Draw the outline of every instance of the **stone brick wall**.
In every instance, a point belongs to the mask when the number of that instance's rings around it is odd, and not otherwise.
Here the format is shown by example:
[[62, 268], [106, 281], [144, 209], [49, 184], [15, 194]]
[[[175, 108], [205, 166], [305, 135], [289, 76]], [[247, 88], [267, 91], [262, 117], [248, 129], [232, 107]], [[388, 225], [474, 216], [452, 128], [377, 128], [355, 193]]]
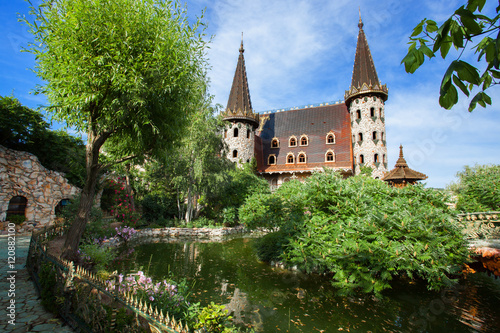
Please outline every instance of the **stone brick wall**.
[[[387, 155], [385, 121], [385, 117], [384, 102], [381, 98], [372, 96], [358, 98], [352, 102], [349, 109], [351, 117], [351, 131], [353, 147], [353, 153], [355, 161], [355, 174], [359, 174], [361, 164], [360, 155], [363, 155], [365, 166], [369, 166], [373, 168], [372, 178], [382, 178], [387, 170]], [[374, 162], [375, 154], [378, 154], [378, 162]], [[359, 134], [362, 133], [363, 138], [360, 141]], [[376, 132], [376, 139], [373, 138], [373, 132]], [[372, 114], [372, 107], [373, 109], [373, 117]]]
[[68, 183], [68, 182], [61, 173], [49, 170], [42, 166], [38, 159], [35, 155], [25, 152], [12, 150], [0, 145], [0, 221], [5, 221], [10, 199], [16, 196], [21, 196], [27, 199], [25, 214], [28, 224], [36, 225], [37, 228], [44, 226], [55, 220], [55, 208], [60, 201], [64, 199], [69, 199], [80, 192], [80, 189]]
[[[226, 126], [225, 135], [224, 139], [228, 147], [228, 153], [227, 155], [228, 159], [239, 164], [247, 163], [247, 161], [250, 161], [254, 155], [255, 134], [251, 125], [246, 124], [242, 122], [235, 122], [231, 123], [227, 123]], [[238, 135], [236, 138], [234, 135], [234, 131], [236, 127], [238, 130]], [[236, 149], [237, 153], [237, 157], [233, 157], [233, 153]]]

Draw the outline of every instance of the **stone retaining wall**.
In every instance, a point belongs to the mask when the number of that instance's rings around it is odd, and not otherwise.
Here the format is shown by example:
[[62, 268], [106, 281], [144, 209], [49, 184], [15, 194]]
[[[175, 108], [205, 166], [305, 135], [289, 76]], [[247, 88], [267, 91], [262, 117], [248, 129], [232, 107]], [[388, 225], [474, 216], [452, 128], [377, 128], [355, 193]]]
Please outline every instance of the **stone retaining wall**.
[[245, 227], [239, 226], [232, 228], [225, 227], [221, 228], [169, 228], [147, 229], [139, 229], [136, 234], [133, 235], [131, 240], [136, 241], [144, 238], [153, 239], [165, 240], [177, 239], [181, 240], [188, 239], [208, 239], [212, 240], [221, 238], [225, 236], [247, 233], [248, 231]]
[[46, 169], [39, 161], [37, 157], [31, 153], [9, 149], [0, 145], [0, 221], [5, 221], [10, 199], [16, 196], [21, 196], [27, 198], [27, 203], [25, 213], [27, 224], [36, 225], [37, 228], [48, 224], [55, 219], [55, 208], [60, 201], [64, 199], [69, 199], [80, 192], [80, 189], [70, 184], [64, 177], [62, 173]]

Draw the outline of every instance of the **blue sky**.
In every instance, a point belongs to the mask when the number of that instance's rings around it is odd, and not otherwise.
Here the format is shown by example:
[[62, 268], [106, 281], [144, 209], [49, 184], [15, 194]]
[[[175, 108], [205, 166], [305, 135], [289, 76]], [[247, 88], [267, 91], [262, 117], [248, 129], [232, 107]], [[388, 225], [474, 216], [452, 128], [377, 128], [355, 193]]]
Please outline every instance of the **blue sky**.
[[[402, 1], [392, 0], [368, 1], [339, 0], [335, 1], [261, 0], [224, 1], [190, 0], [187, 4], [189, 15], [196, 16], [206, 7], [205, 20], [208, 26], [207, 34], [214, 36], [208, 53], [211, 85], [210, 91], [214, 96], [214, 103], [226, 105], [235, 69], [242, 32], [244, 32], [245, 58], [253, 108], [259, 112], [275, 109], [342, 100], [351, 80], [358, 29], [358, 11], [360, 7], [365, 30], [379, 78], [389, 89], [389, 98], [386, 104], [386, 124], [389, 167], [393, 167], [398, 157], [400, 143], [404, 146], [405, 156], [410, 167], [428, 175], [427, 186], [444, 187], [455, 179], [455, 175], [464, 165], [485, 164], [500, 164], [500, 88], [489, 89], [494, 104], [486, 109], [479, 107], [472, 113], [467, 112], [468, 101], [464, 95], [452, 110], [444, 110], [438, 106], [439, 85], [443, 74], [451, 60], [434, 59], [425, 63], [414, 75], [407, 74], [400, 62], [406, 53], [408, 39], [413, 27], [426, 17], [441, 23], [464, 2], [452, 0], [436, 0]], [[36, 96], [30, 93], [40, 81], [29, 69], [35, 66], [34, 56], [20, 51], [32, 38], [26, 27], [17, 21], [17, 13], [28, 14], [28, 4], [21, 0], [11, 0], [0, 3], [0, 95], [13, 95], [25, 105], [34, 108], [47, 102], [43, 96]], [[473, 62], [477, 57], [471, 51], [463, 54], [462, 59]], [[492, 15], [495, 1], [489, 1], [483, 13]], [[60, 124], [54, 123], [53, 128], [60, 128]], [[450, 56], [456, 56], [452, 49]]]

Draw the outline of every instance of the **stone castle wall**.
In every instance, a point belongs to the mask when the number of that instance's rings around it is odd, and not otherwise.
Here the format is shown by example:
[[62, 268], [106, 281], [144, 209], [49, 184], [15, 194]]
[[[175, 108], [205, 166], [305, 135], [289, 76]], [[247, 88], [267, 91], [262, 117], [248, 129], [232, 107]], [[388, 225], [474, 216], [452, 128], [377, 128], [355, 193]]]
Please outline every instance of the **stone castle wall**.
[[[369, 96], [371, 97], [361, 97], [354, 100], [350, 105], [351, 125], [351, 131], [353, 147], [353, 152], [355, 163], [355, 175], [359, 174], [361, 164], [360, 155], [363, 155], [364, 159], [363, 165], [373, 167], [372, 177], [377, 178], [382, 178], [387, 170], [387, 154], [386, 139], [385, 118], [384, 101], [379, 97]], [[358, 134], [362, 132], [363, 138], [361, 141]], [[375, 154], [378, 154], [378, 162], [375, 162]], [[376, 139], [373, 139], [373, 132], [376, 131]], [[373, 108], [374, 115], [372, 118], [372, 109]], [[360, 119], [358, 111], [359, 109], [361, 118]]]
[[[228, 147], [228, 151], [227, 155], [228, 159], [239, 164], [246, 163], [251, 160], [254, 156], [255, 134], [251, 125], [246, 124], [242, 122], [235, 122], [231, 123], [227, 123], [225, 132], [224, 139]], [[238, 135], [236, 138], [234, 135], [234, 131], [236, 127], [238, 130]], [[237, 157], [233, 157], [233, 153], [236, 149], [237, 153]]]
[[25, 214], [28, 223], [36, 224], [37, 227], [41, 227], [50, 223], [55, 219], [55, 208], [62, 199], [69, 199], [80, 192], [80, 189], [68, 183], [68, 182], [61, 173], [49, 170], [42, 166], [37, 157], [30, 153], [13, 150], [0, 146], [0, 221], [5, 221], [10, 199], [16, 196], [21, 196], [27, 199]]

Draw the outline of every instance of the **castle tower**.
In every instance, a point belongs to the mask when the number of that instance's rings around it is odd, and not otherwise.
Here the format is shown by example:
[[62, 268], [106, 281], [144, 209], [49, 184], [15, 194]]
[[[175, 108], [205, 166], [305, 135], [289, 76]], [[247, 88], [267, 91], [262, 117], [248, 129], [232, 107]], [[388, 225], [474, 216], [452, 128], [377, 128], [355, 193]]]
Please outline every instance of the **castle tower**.
[[388, 90], [386, 85], [381, 85], [377, 75], [376, 71], [363, 28], [363, 23], [360, 16], [358, 27], [359, 31], [351, 86], [349, 90], [345, 92], [345, 102], [350, 114], [351, 120], [351, 138], [353, 150], [354, 173], [359, 175], [361, 166], [368, 166], [373, 168], [372, 176], [375, 178], [382, 178], [387, 170], [387, 155], [384, 104], [388, 97]]
[[227, 157], [232, 161], [240, 164], [249, 162], [254, 157], [255, 135], [255, 130], [259, 124], [259, 115], [253, 112], [250, 97], [245, 66], [244, 55], [243, 40], [242, 38], [238, 61], [226, 109], [223, 114], [223, 118], [226, 123], [224, 131], [224, 140], [228, 147], [228, 153]]

